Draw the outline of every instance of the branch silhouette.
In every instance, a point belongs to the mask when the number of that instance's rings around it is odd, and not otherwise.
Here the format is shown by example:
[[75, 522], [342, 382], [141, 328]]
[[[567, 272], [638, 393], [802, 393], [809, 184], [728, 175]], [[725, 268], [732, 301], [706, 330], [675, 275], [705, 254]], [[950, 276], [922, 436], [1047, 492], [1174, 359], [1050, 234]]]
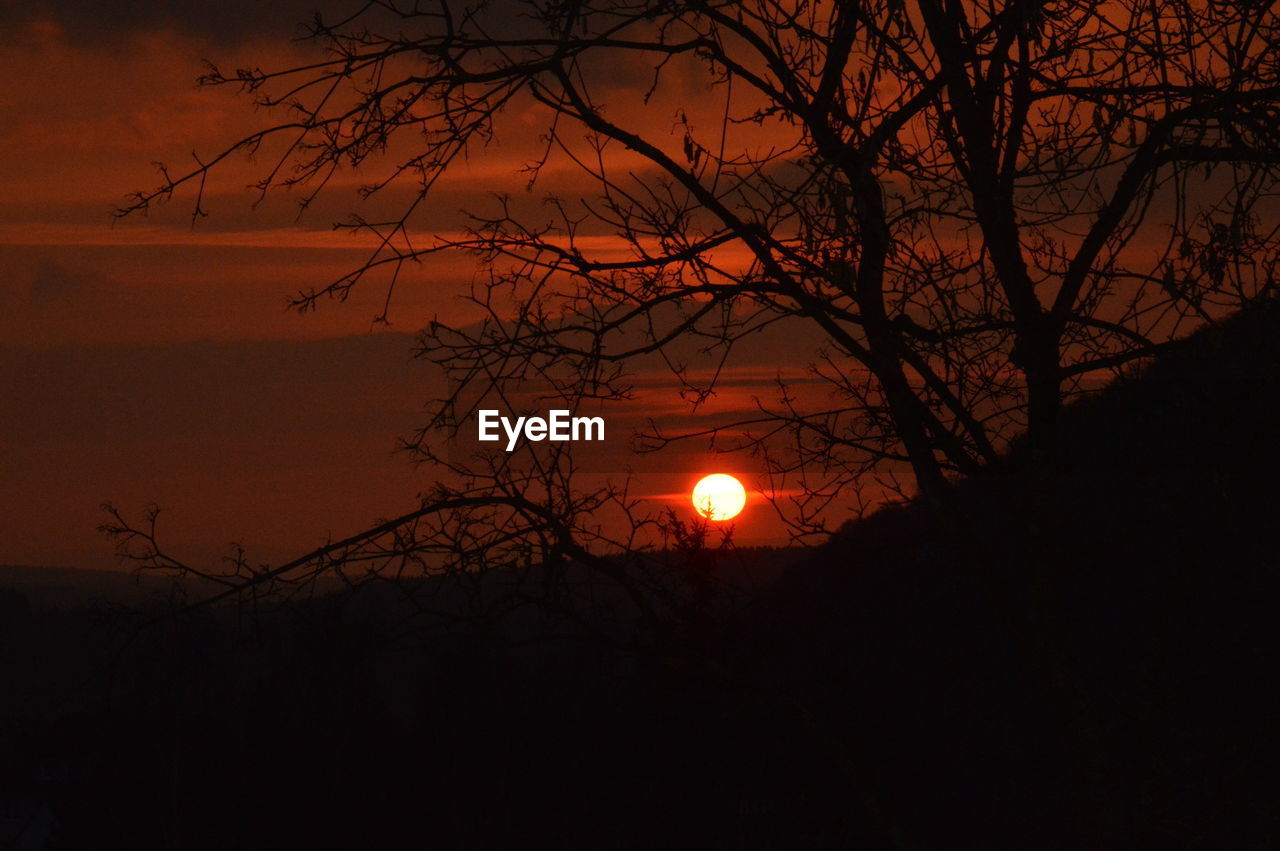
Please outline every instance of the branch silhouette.
[[[937, 501], [955, 478], [995, 464], [1014, 435], [1026, 434], [1036, 467], [1056, 466], [1063, 404], [1185, 334], [1275, 290], [1280, 232], [1270, 227], [1280, 175], [1280, 17], [1267, 4], [977, 2], [747, 3], [742, 2], [371, 3], [337, 24], [316, 20], [310, 36], [325, 58], [278, 70], [210, 68], [202, 83], [240, 88], [272, 116], [259, 131], [132, 196], [117, 215], [134, 215], [181, 192], [194, 194], [194, 217], [205, 215], [207, 181], [229, 157], [276, 145], [255, 191], [300, 190], [303, 210], [344, 169], [376, 174], [359, 195], [394, 212], [354, 217], [337, 226], [373, 238], [367, 261], [335, 281], [295, 295], [293, 307], [308, 311], [386, 273], [385, 322], [421, 260], [448, 251], [469, 259], [478, 272], [467, 298], [483, 319], [464, 325], [432, 320], [421, 334], [419, 354], [444, 368], [451, 382], [408, 445], [419, 459], [464, 479], [476, 470], [433, 449], [468, 425], [468, 401], [506, 401], [533, 381], [562, 403], [629, 398], [637, 364], [658, 357], [695, 410], [722, 385], [725, 368], [764, 331], [786, 333], [835, 403], [799, 399], [780, 376], [778, 393], [737, 424], [644, 435], [648, 446], [745, 434], [734, 446], [762, 453], [778, 486], [799, 488], [809, 499], [788, 516], [805, 535], [818, 530], [816, 510], [877, 474]], [[457, 218], [451, 231], [424, 225], [440, 186], [496, 139], [538, 140], [522, 174], [531, 193], [549, 184], [539, 211], [505, 193]], [[502, 461], [466, 506], [515, 507], [501, 482], [560, 462], [524, 455]], [[551, 537], [574, 559], [592, 551], [571, 523]], [[352, 545], [408, 529], [427, 515], [414, 512]], [[355, 555], [336, 544], [304, 559], [325, 564]]]

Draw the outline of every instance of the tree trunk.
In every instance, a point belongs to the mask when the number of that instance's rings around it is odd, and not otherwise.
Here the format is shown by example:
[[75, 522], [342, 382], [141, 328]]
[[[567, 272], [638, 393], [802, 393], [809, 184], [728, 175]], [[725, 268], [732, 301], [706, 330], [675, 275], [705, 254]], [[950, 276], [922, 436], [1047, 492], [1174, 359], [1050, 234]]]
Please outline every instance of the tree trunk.
[[1043, 328], [1048, 322], [1036, 323], [1042, 327], [1019, 334], [1019, 340], [1015, 347], [1015, 361], [1023, 370], [1027, 385], [1028, 437], [1032, 468], [1039, 470], [1050, 469], [1056, 466], [1058, 459], [1059, 428], [1062, 408], [1059, 335], [1055, 330]]
[[946, 491], [947, 482], [934, 450], [935, 443], [931, 440], [919, 409], [921, 403], [898, 364], [894, 363], [876, 372], [880, 379], [891, 414], [916, 477], [919, 493], [936, 505]]

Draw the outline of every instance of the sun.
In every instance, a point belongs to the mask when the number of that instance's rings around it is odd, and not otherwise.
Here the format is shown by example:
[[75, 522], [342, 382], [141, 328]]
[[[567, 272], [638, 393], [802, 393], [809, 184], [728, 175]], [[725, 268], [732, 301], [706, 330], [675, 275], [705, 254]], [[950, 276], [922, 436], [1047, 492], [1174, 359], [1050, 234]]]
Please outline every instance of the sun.
[[725, 474], [712, 474], [701, 479], [695, 486], [692, 493], [692, 502], [697, 512], [711, 521], [725, 521], [737, 516], [745, 506], [746, 493], [742, 484], [733, 476]]

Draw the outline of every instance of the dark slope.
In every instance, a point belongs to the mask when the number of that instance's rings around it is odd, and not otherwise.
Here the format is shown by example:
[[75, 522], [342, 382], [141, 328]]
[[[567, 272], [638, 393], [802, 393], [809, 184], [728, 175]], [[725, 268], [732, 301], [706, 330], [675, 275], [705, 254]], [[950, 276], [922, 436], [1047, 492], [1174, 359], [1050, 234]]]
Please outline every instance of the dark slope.
[[[790, 651], [779, 671], [804, 698], [826, 706], [825, 720], [858, 744], [849, 769], [882, 793], [886, 817], [927, 847], [999, 845], [1030, 847], [1268, 847], [1280, 840], [1276, 684], [1280, 561], [1276, 552], [1280, 459], [1280, 308], [1266, 304], [1184, 341], [1148, 368], [1067, 410], [1063, 470], [1053, 475], [993, 474], [959, 484], [946, 511], [916, 504], [885, 511], [849, 528], [817, 560], [791, 575], [775, 629]], [[1017, 470], [1021, 447], [1012, 452], [1010, 470]]]

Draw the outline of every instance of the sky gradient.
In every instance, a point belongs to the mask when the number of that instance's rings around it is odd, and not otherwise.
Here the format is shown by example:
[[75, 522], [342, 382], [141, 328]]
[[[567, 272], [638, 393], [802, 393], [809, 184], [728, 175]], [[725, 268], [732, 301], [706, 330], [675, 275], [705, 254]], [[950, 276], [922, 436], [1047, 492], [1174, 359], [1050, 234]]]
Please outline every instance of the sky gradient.
[[[441, 378], [411, 356], [413, 332], [434, 317], [464, 323], [470, 316], [459, 300], [475, 269], [456, 256], [427, 260], [397, 293], [390, 327], [376, 323], [385, 293], [372, 284], [304, 316], [286, 309], [287, 296], [335, 279], [365, 259], [369, 242], [331, 227], [359, 207], [359, 174], [344, 175], [302, 217], [289, 194], [273, 195], [257, 206], [246, 187], [262, 164], [236, 160], [220, 171], [204, 202], [211, 215], [192, 226], [190, 197], [113, 224], [126, 193], [157, 183], [156, 161], [180, 168], [195, 153], [211, 154], [251, 129], [263, 117], [229, 89], [200, 89], [194, 84], [207, 58], [226, 66], [290, 64], [308, 57], [297, 28], [315, 2], [260, 5], [243, 3], [131, 4], [126, 15], [85, 2], [6, 8], [0, 21], [0, 270], [0, 563], [106, 567], [113, 564], [111, 544], [95, 531], [103, 501], [135, 513], [150, 501], [161, 505], [164, 539], [191, 559], [215, 559], [237, 540], [255, 560], [278, 561], [407, 510], [431, 479], [395, 447], [412, 430]], [[689, 409], [655, 370], [638, 402], [608, 419], [618, 456], [598, 462], [601, 474], [643, 469], [634, 492], [687, 509], [683, 495], [704, 472], [735, 471], [751, 485], [759, 471], [750, 458], [718, 458], [692, 444], [637, 463], [617, 440], [658, 411], [674, 427], [689, 420]], [[441, 212], [482, 205], [493, 191], [519, 191], [529, 146], [518, 137], [492, 146], [451, 175], [433, 196]], [[755, 394], [768, 396], [778, 366], [799, 364], [783, 339], [761, 342], [701, 416], [706, 422], [752, 409]], [[740, 520], [739, 541], [782, 543], [785, 531], [757, 497]], [[552, 168], [544, 179], [553, 189], [559, 176]]]

